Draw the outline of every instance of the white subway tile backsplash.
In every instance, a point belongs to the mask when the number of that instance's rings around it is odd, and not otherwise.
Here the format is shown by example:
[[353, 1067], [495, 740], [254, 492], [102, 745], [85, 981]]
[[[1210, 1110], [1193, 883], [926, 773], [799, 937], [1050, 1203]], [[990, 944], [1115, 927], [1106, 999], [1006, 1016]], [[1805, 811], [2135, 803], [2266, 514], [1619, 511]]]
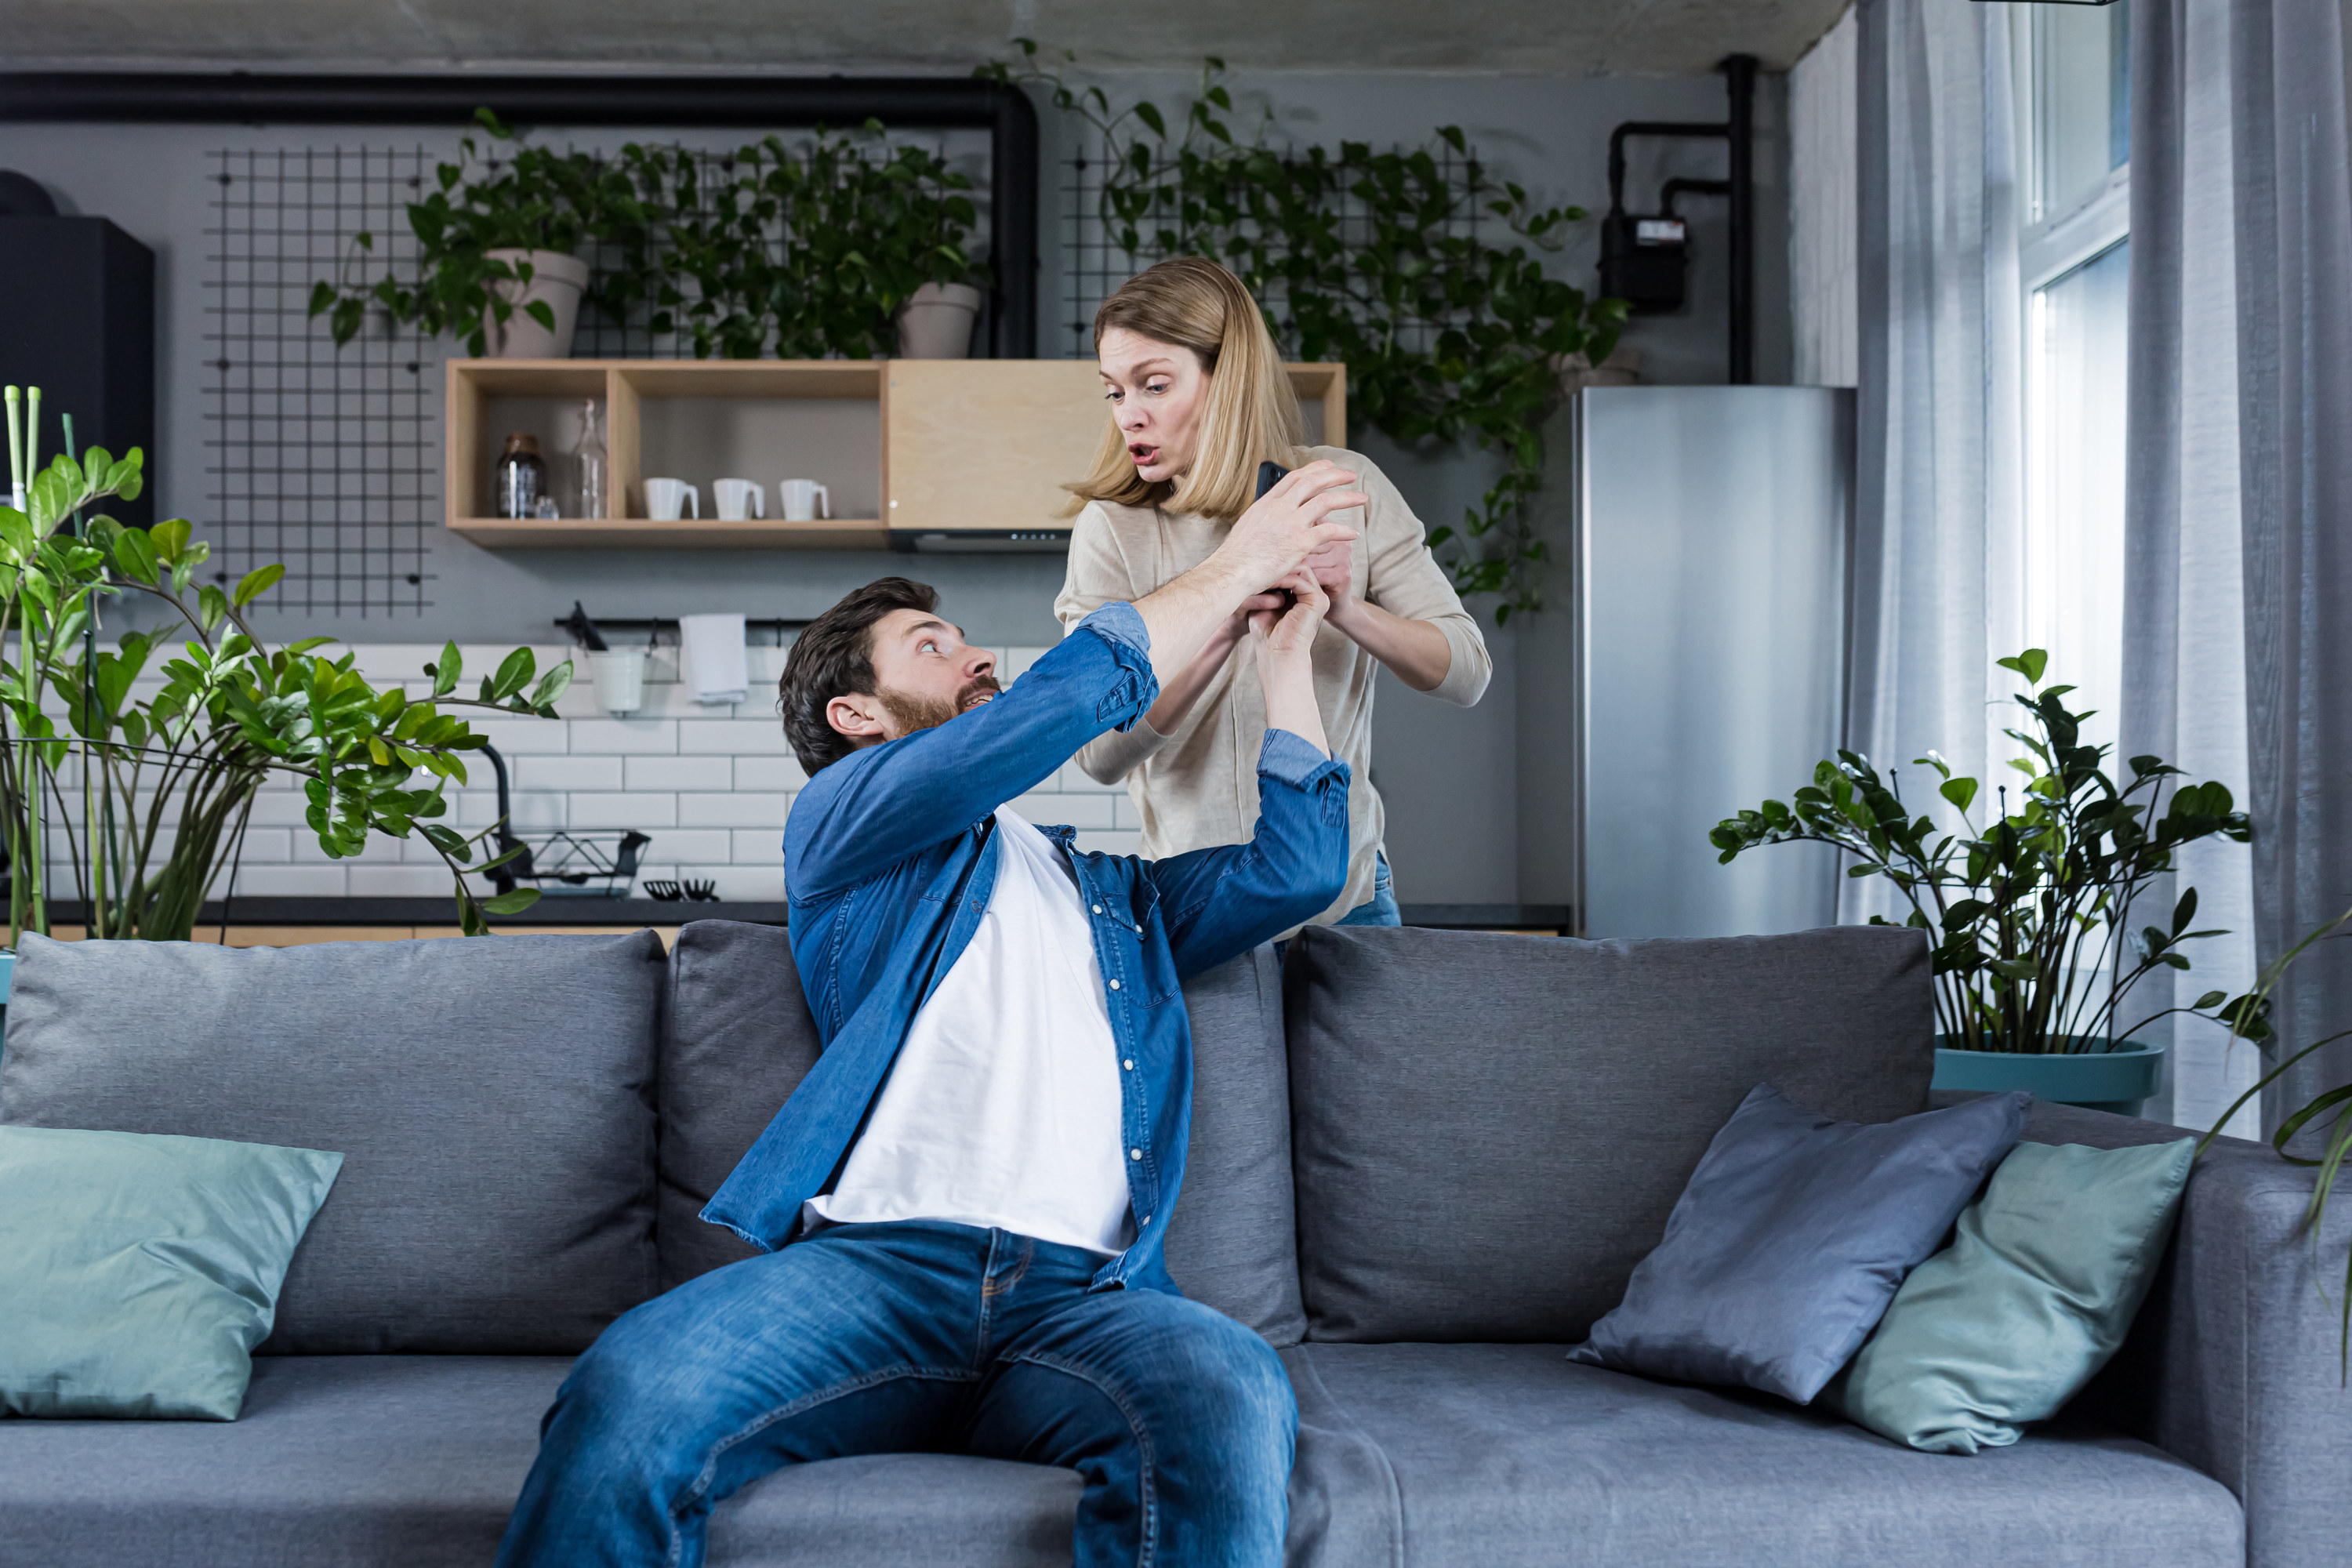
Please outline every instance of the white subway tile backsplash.
[[260, 827], [248, 825], [237, 851], [245, 865], [283, 864], [291, 862], [293, 831], [286, 827]]
[[1114, 826], [1111, 798], [1106, 796], [1033, 793], [1011, 802], [1013, 811], [1036, 826], [1068, 826], [1083, 829], [1108, 829]]
[[570, 720], [570, 750], [573, 755], [600, 754], [675, 754], [678, 750], [679, 721], [667, 720], [609, 719]]
[[238, 876], [236, 892], [239, 897], [340, 897], [347, 895], [347, 862], [329, 865], [292, 865], [242, 868]]
[[633, 791], [661, 791], [667, 792], [728, 790], [732, 786], [732, 759], [722, 756], [694, 755], [660, 757], [633, 756], [626, 759], [625, 787]]
[[493, 746], [510, 763], [517, 757], [534, 754], [561, 754], [568, 750], [568, 723], [563, 720], [516, 719], [483, 719], [466, 715], [472, 728], [486, 736]]
[[[680, 865], [671, 869], [680, 880], [706, 880], [715, 883], [717, 897], [725, 901], [780, 901], [785, 897], [781, 862], [768, 867], [702, 865]], [[701, 916], [726, 918], [726, 910], [703, 902], [686, 905], [690, 919]]]
[[733, 852], [731, 858], [735, 864], [746, 866], [772, 865], [781, 868], [782, 858], [782, 834], [776, 830], [761, 828], [734, 829], [732, 835]]
[[[511, 831], [532, 839], [563, 828], [610, 836], [632, 827], [655, 836], [641, 877], [714, 880], [729, 900], [782, 898], [782, 829], [805, 775], [788, 750], [768, 691], [788, 649], [751, 648], [752, 693], [736, 710], [707, 710], [683, 700], [667, 647], [651, 663], [646, 711], [621, 720], [567, 699], [560, 720], [472, 719], [509, 760]], [[304, 819], [308, 804], [297, 778], [278, 774], [256, 798], [236, 890], [239, 896], [445, 896], [447, 872], [421, 835], [402, 843], [379, 837], [355, 860], [328, 861]], [[1081, 850], [1136, 853], [1139, 818], [1122, 784], [1097, 784], [1072, 761], [1013, 805], [1033, 823], [1073, 826]], [[477, 760], [467, 786], [448, 785], [451, 811], [436, 821], [470, 835], [489, 826], [498, 816], [492, 770]], [[358, 648], [358, 665], [377, 681], [422, 679], [422, 665], [441, 651], [424, 645], [370, 645]], [[1015, 680], [1045, 648], [1000, 648], [1000, 678]], [[466, 650], [467, 692], [505, 650]], [[588, 685], [583, 659], [577, 693]], [[544, 667], [562, 650], [542, 650]]]
[[783, 794], [764, 791], [719, 794], [680, 794], [677, 798], [677, 822], [681, 827], [762, 827], [780, 830], [783, 825], [792, 797]]
[[732, 842], [730, 830], [722, 828], [674, 828], [656, 831], [652, 834], [653, 842], [644, 850], [645, 857], [677, 862], [727, 864], [732, 858]]
[[514, 782], [517, 791], [541, 792], [618, 791], [625, 787], [625, 760], [618, 756], [531, 756], [519, 759], [514, 767]]
[[644, 793], [572, 794], [570, 797], [570, 827], [575, 830], [596, 829], [636, 829], [649, 832], [675, 826], [676, 795], [647, 792]]
[[437, 862], [431, 866], [405, 864], [397, 866], [353, 865], [349, 873], [349, 894], [355, 898], [397, 898], [449, 897], [452, 893], [452, 879], [446, 868]]
[[780, 721], [772, 715], [768, 717], [677, 721], [676, 752], [687, 754], [789, 754]]
[[806, 776], [797, 761], [791, 756], [739, 756], [733, 759], [733, 788], [739, 791], [786, 793], [797, 791], [806, 783]]
[[1108, 784], [1098, 783], [1087, 773], [1075, 760], [1064, 764], [1056, 775], [1058, 789], [1069, 793], [1124, 793], [1126, 788], [1124, 781]]
[[256, 795], [249, 822], [256, 826], [290, 826], [308, 834], [306, 816], [309, 806], [308, 797], [299, 793], [267, 791]]

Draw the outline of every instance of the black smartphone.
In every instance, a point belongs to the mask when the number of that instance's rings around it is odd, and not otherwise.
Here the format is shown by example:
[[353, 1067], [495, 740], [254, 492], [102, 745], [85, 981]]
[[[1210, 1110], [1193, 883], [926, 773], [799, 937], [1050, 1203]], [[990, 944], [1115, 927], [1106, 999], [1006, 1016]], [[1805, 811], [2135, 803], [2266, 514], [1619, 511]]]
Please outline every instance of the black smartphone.
[[[1255, 498], [1260, 500], [1289, 471], [1272, 461], [1262, 461], [1258, 468]], [[1286, 611], [1296, 603], [1296, 595], [1286, 588], [1279, 590], [1284, 599]]]

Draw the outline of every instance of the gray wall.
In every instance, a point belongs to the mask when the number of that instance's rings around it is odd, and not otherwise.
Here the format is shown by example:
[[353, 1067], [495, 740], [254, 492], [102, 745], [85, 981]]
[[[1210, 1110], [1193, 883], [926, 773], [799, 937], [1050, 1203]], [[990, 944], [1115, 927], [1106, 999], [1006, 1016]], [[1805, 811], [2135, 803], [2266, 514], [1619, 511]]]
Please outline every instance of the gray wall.
[[[791, 616], [814, 614], [851, 586], [887, 571], [908, 570], [937, 584], [975, 640], [1007, 646], [1052, 640], [1058, 557], [904, 557], [844, 552], [492, 552], [439, 536], [432, 543], [433, 606], [421, 615], [282, 616], [271, 631], [331, 633], [351, 640], [501, 642], [536, 638], [575, 597], [608, 616], [666, 616], [713, 608]], [[1406, 901], [1559, 900], [1565, 897], [1566, 616], [1549, 611], [1518, 619], [1493, 640], [1497, 677], [1483, 705], [1465, 713], [1384, 681], [1372, 772], [1390, 803], [1390, 850]], [[0, 163], [47, 182], [68, 209], [105, 215], [157, 250], [159, 264], [159, 510], [208, 522], [202, 379], [207, 153], [223, 147], [359, 143], [454, 146], [455, 133], [377, 129], [10, 125], [0, 129]], [[1460, 124], [1497, 174], [1525, 184], [1538, 200], [1604, 208], [1607, 133], [1624, 119], [1720, 120], [1725, 106], [1719, 77], [1265, 74], [1234, 81], [1244, 125], [1268, 101], [1278, 107], [1277, 134], [1297, 140], [1416, 142], [1440, 122]], [[1639, 320], [1626, 341], [1642, 351], [1643, 379], [1669, 383], [1718, 382], [1724, 375], [1725, 239], [1721, 200], [1686, 202], [1696, 257], [1690, 305], [1678, 316]], [[1758, 283], [1759, 379], [1788, 379], [1784, 79], [1768, 76], [1759, 93]], [[1458, 520], [1495, 472], [1492, 460], [1474, 452], [1412, 453], [1370, 434], [1361, 442], [1432, 525]], [[1065, 291], [1057, 170], [1075, 128], [1046, 108], [1042, 350], [1061, 353]], [[1718, 174], [1720, 144], [1635, 144], [1628, 201], [1645, 209], [1667, 174]], [[1177, 75], [1136, 74], [1108, 81], [1115, 100], [1138, 92], [1170, 107], [1190, 85]], [[1584, 224], [1554, 263], [1558, 275], [1591, 288], [1597, 225]], [[1565, 519], [1565, 440], [1554, 440], [1554, 487], [1541, 503], [1545, 518]]]

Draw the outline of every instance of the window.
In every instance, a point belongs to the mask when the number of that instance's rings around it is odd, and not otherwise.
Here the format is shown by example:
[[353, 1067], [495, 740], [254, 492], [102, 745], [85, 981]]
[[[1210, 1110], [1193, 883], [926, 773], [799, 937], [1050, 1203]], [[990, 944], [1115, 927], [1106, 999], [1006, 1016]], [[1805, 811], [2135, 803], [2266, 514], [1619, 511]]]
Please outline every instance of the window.
[[2023, 226], [2020, 246], [2024, 331], [2025, 497], [2024, 624], [2029, 641], [2050, 650], [2055, 678], [2081, 688], [2080, 704], [2098, 710], [2084, 739], [2112, 745], [2120, 698], [2129, 149], [2127, 0], [2112, 5], [2015, 5], [2010, 9]]

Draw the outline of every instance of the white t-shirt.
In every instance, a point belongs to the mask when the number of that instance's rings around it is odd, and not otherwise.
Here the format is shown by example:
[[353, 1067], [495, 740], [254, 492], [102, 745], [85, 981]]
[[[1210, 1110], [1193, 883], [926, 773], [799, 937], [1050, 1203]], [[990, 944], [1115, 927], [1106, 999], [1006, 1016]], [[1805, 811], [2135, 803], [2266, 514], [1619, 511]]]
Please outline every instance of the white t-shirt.
[[996, 882], [971, 942], [915, 1018], [888, 1079], [832, 1192], [807, 1201], [806, 1212], [844, 1225], [927, 1218], [1002, 1230], [1113, 1255], [1130, 1243], [1129, 1199], [1121, 1135], [1120, 1070], [1090, 926], [1075, 882], [1052, 840], [1008, 808], [995, 812], [999, 862]]

